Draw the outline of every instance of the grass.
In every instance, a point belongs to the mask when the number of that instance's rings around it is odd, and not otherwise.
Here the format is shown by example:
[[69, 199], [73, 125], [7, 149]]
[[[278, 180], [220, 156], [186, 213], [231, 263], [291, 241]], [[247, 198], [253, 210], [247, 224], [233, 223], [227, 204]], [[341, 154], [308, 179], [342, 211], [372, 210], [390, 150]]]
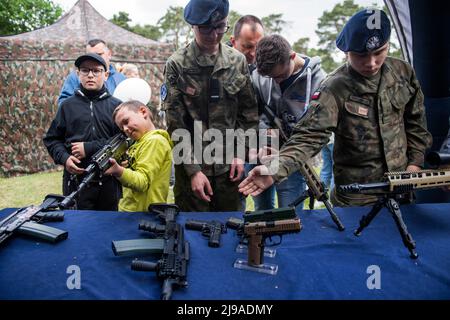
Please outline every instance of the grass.
[[0, 209], [7, 208], [15, 208], [27, 206], [34, 204], [35, 205], [41, 204], [47, 194], [53, 193], [54, 194], [62, 194], [62, 171], [54, 171], [56, 172], [40, 173], [9, 178], [0, 178]]
[[[9, 178], [0, 178], [0, 209], [9, 208], [17, 208], [32, 205], [37, 205], [41, 204], [47, 194], [62, 194], [62, 171], [54, 171], [56, 172], [40, 173]], [[250, 211], [254, 211], [254, 203], [251, 197], [247, 197], [246, 202], [246, 210]], [[172, 187], [169, 191], [168, 202], [170, 203], [174, 203], [174, 197]], [[304, 200], [304, 208], [309, 210], [309, 199]], [[320, 202], [321, 206], [315, 208], [325, 208]]]

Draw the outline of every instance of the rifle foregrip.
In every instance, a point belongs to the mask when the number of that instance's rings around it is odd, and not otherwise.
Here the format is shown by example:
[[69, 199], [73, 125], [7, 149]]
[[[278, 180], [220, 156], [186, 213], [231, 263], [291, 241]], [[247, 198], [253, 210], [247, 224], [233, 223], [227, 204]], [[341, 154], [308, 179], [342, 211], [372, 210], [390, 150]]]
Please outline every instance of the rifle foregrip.
[[64, 212], [41, 212], [37, 214], [37, 217], [43, 220], [44, 221], [52, 221], [59, 222], [64, 220]]
[[164, 233], [165, 229], [165, 226], [161, 225], [148, 221], [147, 221], [144, 220], [139, 223], [138, 229], [141, 230], [154, 233]]
[[139, 260], [133, 260], [131, 264], [131, 269], [137, 271], [156, 271], [157, 265], [158, 265], [157, 263]]
[[345, 193], [357, 193], [361, 191], [361, 188], [359, 184], [355, 183], [347, 185], [342, 185], [338, 186], [339, 191]]

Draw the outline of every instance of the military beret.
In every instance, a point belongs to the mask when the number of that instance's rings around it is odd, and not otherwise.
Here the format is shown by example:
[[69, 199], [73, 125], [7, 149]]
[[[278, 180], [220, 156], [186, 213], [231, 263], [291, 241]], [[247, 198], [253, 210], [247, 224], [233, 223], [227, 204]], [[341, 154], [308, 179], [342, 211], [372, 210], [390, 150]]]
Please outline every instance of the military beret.
[[190, 0], [186, 6], [184, 10], [184, 18], [186, 22], [192, 25], [203, 25], [213, 23], [216, 21], [223, 19], [228, 16], [229, 9], [229, 5], [228, 0]]
[[336, 40], [336, 46], [344, 52], [353, 51], [351, 52], [364, 53], [373, 51], [381, 47], [389, 40], [391, 29], [391, 24], [385, 12], [377, 9], [363, 9], [352, 16], [346, 24]]
[[79, 68], [82, 63], [87, 60], [90, 60], [95, 61], [99, 63], [104, 67], [105, 71], [107, 70], [107, 66], [105, 60], [100, 56], [94, 53], [87, 53], [77, 58], [75, 62], [75, 66]]

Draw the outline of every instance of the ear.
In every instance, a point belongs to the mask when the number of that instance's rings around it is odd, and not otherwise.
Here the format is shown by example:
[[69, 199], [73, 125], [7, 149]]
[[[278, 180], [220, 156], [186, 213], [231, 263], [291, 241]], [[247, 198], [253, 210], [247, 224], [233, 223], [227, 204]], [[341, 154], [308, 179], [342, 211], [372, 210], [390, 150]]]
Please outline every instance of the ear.
[[148, 115], [148, 109], [146, 107], [142, 106], [140, 106], [138, 112], [144, 116], [145, 117], [149, 116]]
[[289, 57], [291, 59], [289, 60], [294, 60], [296, 56], [296, 53], [293, 51], [292, 51]]
[[233, 35], [230, 37], [230, 41], [233, 47], [235, 48], [236, 42], [236, 40], [234, 36]]

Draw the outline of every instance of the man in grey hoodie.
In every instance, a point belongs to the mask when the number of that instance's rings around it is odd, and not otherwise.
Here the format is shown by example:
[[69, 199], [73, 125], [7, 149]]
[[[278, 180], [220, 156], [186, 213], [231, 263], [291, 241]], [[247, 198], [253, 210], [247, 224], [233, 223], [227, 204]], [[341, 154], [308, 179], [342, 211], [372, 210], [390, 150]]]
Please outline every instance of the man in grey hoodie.
[[[291, 135], [292, 129], [299, 120], [308, 105], [313, 93], [318, 89], [321, 82], [325, 77], [326, 73], [322, 70], [319, 57], [308, 57], [294, 52], [286, 39], [278, 35], [270, 35], [262, 38], [258, 43], [256, 53], [257, 72], [252, 72], [252, 80], [258, 99], [259, 109], [261, 113], [259, 128], [276, 129], [284, 133], [279, 135], [280, 147], [285, 143], [285, 139]], [[270, 209], [274, 207], [273, 187], [277, 191], [279, 207], [284, 207], [289, 205], [305, 191], [306, 185], [304, 177], [297, 171], [277, 185], [270, 188], [261, 194], [254, 198], [256, 210]], [[298, 205], [296, 213], [302, 212], [302, 205]]]

